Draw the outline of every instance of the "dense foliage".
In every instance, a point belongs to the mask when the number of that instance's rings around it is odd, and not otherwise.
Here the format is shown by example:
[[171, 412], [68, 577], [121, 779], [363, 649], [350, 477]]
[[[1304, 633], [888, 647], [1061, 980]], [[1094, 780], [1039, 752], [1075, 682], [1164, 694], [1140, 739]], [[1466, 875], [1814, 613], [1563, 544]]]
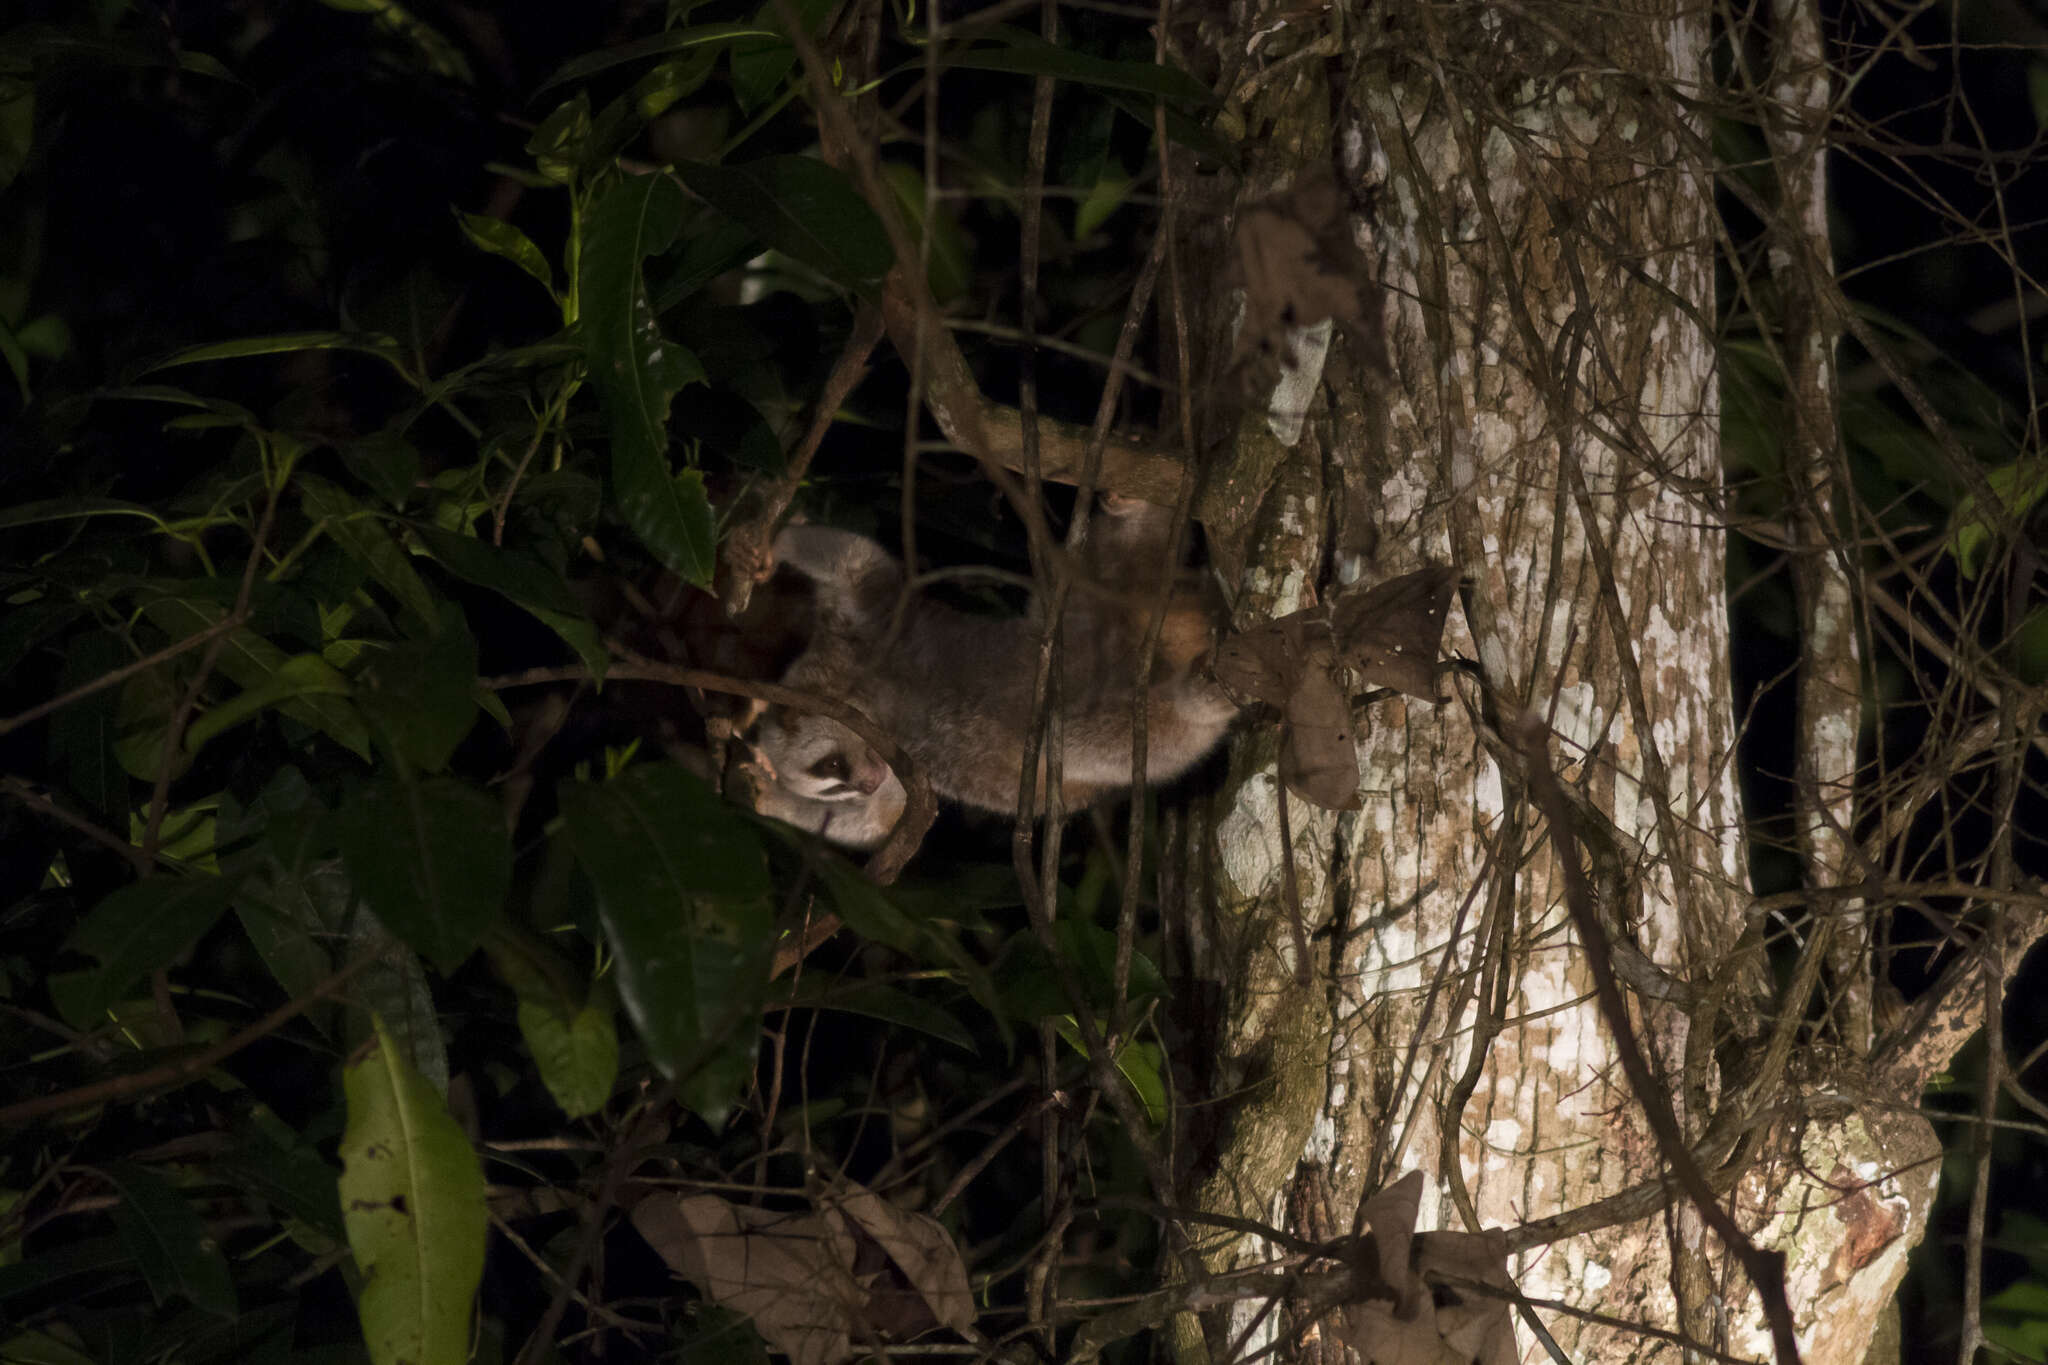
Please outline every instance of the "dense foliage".
[[[755, 1329], [670, 1277], [688, 1258], [644, 1210], [677, 1188], [729, 1197], [731, 1220], [848, 1208], [787, 1238], [887, 1252], [890, 1304], [870, 1276], [851, 1325], [904, 1337], [973, 1303], [989, 1336], [1008, 1334], [1053, 1276], [1071, 1301], [1153, 1287], [1156, 1231], [1136, 1153], [1091, 1086], [1074, 1004], [1116, 1002], [1133, 1022], [1114, 1064], [1147, 1121], [1162, 1121], [1172, 1083], [1158, 925], [1126, 963], [1096, 914], [1119, 897], [1118, 838], [1079, 839], [1062, 867], [1055, 951], [1028, 929], [1004, 825], [949, 816], [901, 886], [877, 887], [841, 854], [726, 803], [702, 774], [731, 710], [637, 662], [716, 663], [719, 545], [769, 497], [898, 251], [857, 175], [823, 155], [809, 85], [850, 53], [872, 77], [880, 169], [989, 392], [1007, 398], [1024, 380], [971, 316], [1012, 317], [1034, 76], [1058, 77], [1041, 295], [1056, 323], [1034, 380], [1049, 413], [1088, 417], [1151, 219], [1155, 126], [1216, 166], [1233, 151], [1206, 123], [1207, 87], [1154, 59], [1137, 10], [1083, 8], [1059, 47], [1002, 23], [798, 2], [408, 9], [379, 0], [317, 6], [65, 7], [0, 36], [0, 413], [0, 998], [8, 1029], [0, 1137], [0, 1358], [35, 1362], [397, 1359], [762, 1358]], [[1022, 534], [965, 457], [926, 451], [905, 494], [907, 372], [880, 352], [814, 464], [805, 505], [849, 526], [911, 526], [928, 555], [1023, 566]], [[1974, 582], [1994, 532], [1874, 383], [1844, 410], [1865, 503]], [[1763, 297], [1730, 306], [1724, 355], [1739, 512], [1768, 521], [1782, 511]], [[2021, 519], [2048, 489], [2010, 417], [2026, 379], [1939, 368], [1937, 389]], [[2017, 678], [2048, 676], [2048, 612], [2021, 596], [1998, 639]], [[925, 127], [905, 121], [939, 55], [958, 76]], [[1744, 605], [1747, 642], [1783, 625], [1778, 583]], [[904, 1245], [965, 1257], [966, 1282], [906, 1265]], [[1059, 1171], [1017, 1135], [1069, 1123]], [[802, 62], [784, 24], [799, 16], [825, 46], [822, 69]], [[943, 1227], [859, 1214], [868, 1188]], [[2005, 1330], [2017, 1342], [2048, 1319], [2018, 1295]], [[1080, 1217], [1055, 1198], [1081, 1180], [1093, 1202]]]

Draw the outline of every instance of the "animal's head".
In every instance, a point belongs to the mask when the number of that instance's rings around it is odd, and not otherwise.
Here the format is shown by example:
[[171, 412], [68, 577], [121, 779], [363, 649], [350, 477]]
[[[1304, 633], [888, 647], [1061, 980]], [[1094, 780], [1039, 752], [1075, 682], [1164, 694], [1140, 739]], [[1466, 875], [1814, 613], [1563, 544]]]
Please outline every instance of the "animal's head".
[[895, 779], [890, 768], [865, 742], [845, 726], [829, 718], [777, 708], [762, 723], [757, 745], [779, 785], [794, 795], [810, 800], [829, 802], [864, 802]]

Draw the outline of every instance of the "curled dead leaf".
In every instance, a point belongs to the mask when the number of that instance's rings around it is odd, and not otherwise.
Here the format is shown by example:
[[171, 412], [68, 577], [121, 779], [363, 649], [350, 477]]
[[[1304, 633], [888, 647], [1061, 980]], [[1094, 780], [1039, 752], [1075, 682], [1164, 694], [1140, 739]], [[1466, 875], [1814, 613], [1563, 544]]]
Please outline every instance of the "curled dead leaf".
[[1368, 686], [1379, 686], [1435, 701], [1435, 672], [1449, 600], [1459, 575], [1444, 565], [1431, 566], [1369, 587], [1347, 590], [1330, 601], [1230, 636], [1216, 650], [1213, 667], [1216, 680], [1232, 694], [1280, 707], [1286, 724], [1280, 763], [1281, 776], [1290, 791], [1326, 809], [1355, 809], [1358, 805], [1355, 737], [1347, 697]]
[[741, 1206], [711, 1194], [648, 1197], [633, 1208], [632, 1224], [671, 1268], [713, 1301], [749, 1317], [768, 1345], [798, 1365], [841, 1365], [856, 1355], [855, 1342], [913, 1337], [935, 1326], [965, 1329], [975, 1314], [964, 1265], [950, 1236], [934, 1219], [894, 1208], [867, 1189], [847, 1183], [812, 1211], [777, 1211]]
[[1245, 311], [1231, 359], [1233, 368], [1260, 354], [1293, 366], [1289, 331], [1333, 320], [1353, 334], [1366, 361], [1378, 373], [1387, 369], [1380, 287], [1371, 277], [1366, 260], [1352, 237], [1346, 198], [1329, 165], [1305, 169], [1289, 189], [1246, 207], [1237, 221], [1233, 267], [1245, 292]]

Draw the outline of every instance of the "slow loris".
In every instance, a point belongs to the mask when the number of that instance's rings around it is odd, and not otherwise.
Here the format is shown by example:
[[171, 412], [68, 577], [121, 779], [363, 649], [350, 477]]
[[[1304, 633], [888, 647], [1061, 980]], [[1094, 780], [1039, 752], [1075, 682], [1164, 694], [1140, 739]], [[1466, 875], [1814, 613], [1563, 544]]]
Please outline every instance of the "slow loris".
[[[880, 545], [855, 533], [797, 524], [782, 531], [774, 545], [775, 559], [809, 577], [816, 586], [816, 624], [812, 642], [782, 679], [786, 686], [842, 699], [868, 714], [923, 765], [936, 795], [982, 810], [1014, 814], [1043, 629], [1038, 619], [978, 617], [923, 596], [913, 598], [900, 629], [890, 638], [904, 570]], [[1131, 784], [1133, 692], [1143, 635], [1161, 590], [1168, 593], [1167, 613], [1147, 692], [1147, 779], [1164, 782], [1185, 771], [1219, 742], [1238, 708], [1206, 673], [1214, 623], [1198, 584], [1160, 581], [1172, 519], [1168, 509], [1126, 499], [1105, 500], [1083, 569], [1097, 585], [1072, 592], [1062, 634], [1060, 706], [1064, 802], [1070, 810]], [[764, 719], [757, 743], [771, 778], [756, 795], [757, 810], [853, 847], [871, 847], [885, 836], [906, 804], [904, 790], [884, 762], [850, 730], [827, 718], [778, 707]]]

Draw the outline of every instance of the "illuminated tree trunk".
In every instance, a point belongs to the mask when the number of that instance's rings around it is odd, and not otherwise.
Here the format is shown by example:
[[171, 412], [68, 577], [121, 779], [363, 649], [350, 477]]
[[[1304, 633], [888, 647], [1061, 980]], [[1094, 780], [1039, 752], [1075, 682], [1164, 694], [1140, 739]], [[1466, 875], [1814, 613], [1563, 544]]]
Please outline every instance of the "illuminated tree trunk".
[[[1715, 226], [1707, 134], [1708, 10], [1656, 0], [1632, 7], [1439, 6], [1392, 0], [1320, 35], [1239, 7], [1217, 46], [1250, 147], [1245, 202], [1273, 193], [1305, 167], [1331, 163], [1361, 204], [1360, 235], [1386, 287], [1391, 376], [1376, 378], [1337, 344], [1292, 442], [1288, 412], [1248, 411], [1209, 480], [1202, 509], [1218, 562], [1237, 575], [1239, 626], [1305, 606], [1335, 546], [1360, 553], [1365, 582], [1447, 560], [1470, 578], [1444, 644], [1476, 667], [1444, 679], [1441, 705], [1397, 699], [1370, 706], [1359, 726], [1362, 809], [1338, 815], [1291, 802], [1292, 855], [1311, 941], [1315, 986], [1296, 985], [1270, 729], [1240, 739], [1227, 788], [1193, 817], [1189, 959], [1221, 992], [1213, 1096], [1227, 1099], [1200, 1205], [1305, 1232], [1287, 1195], [1306, 1170], [1322, 1174], [1345, 1226], [1359, 1197], [1418, 1167], [1429, 1175], [1423, 1226], [1507, 1228], [1522, 1293], [1607, 1316], [1608, 1326], [1537, 1310], [1577, 1361], [1677, 1360], [1673, 1334], [1743, 1358], [1771, 1355], [1753, 1288], [1679, 1193], [1621, 1071], [1564, 906], [1555, 854], [1511, 746], [1483, 732], [1530, 711], [1553, 727], [1548, 766], [1598, 814], [1575, 834], [1589, 856], [1609, 937], [1640, 952], [1628, 995], [1631, 1023], [1725, 1205], [1760, 1244], [1783, 1251], [1805, 1360], [1858, 1363], [1926, 1222], [1939, 1151], [1925, 1122], [1881, 1096], [1816, 1079], [1811, 1057], [1786, 1070], [1810, 974], [1773, 999], [1751, 910], [1736, 770], [1712, 324]], [[1210, 1242], [1209, 1268], [1247, 1264], [1272, 1250], [1239, 1235]], [[1247, 1350], [1288, 1333], [1281, 1314], [1266, 1314]]]

